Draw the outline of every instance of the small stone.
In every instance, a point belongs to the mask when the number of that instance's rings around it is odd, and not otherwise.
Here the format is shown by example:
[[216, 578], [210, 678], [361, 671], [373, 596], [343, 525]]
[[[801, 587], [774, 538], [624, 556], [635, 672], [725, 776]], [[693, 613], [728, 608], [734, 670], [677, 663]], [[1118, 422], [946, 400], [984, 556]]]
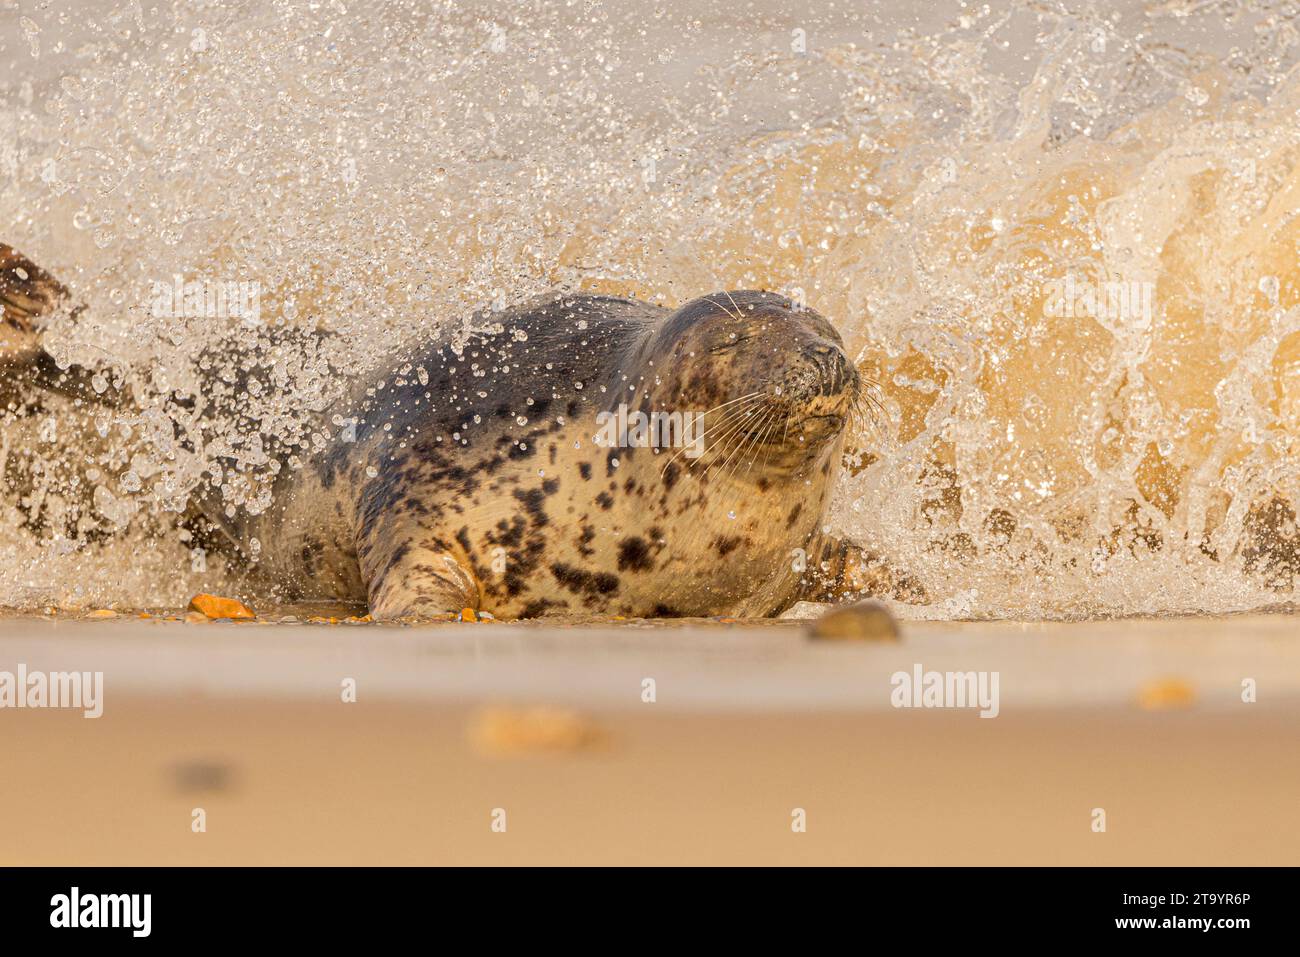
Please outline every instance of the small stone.
[[222, 792], [230, 789], [233, 768], [223, 763], [204, 761], [182, 761], [169, 768], [175, 790], [186, 793]]
[[590, 720], [577, 712], [566, 709], [543, 707], [522, 709], [506, 707], [492, 707], [479, 712], [471, 723], [469, 731], [471, 741], [481, 753], [493, 755], [547, 752], [571, 752], [588, 748], [602, 741], [604, 736]]
[[478, 618], [473, 608], [466, 607], [460, 612], [459, 620], [465, 622], [477, 622]]
[[198, 594], [192, 598], [188, 606], [190, 611], [198, 612], [211, 619], [251, 620], [256, 618], [255, 613], [237, 600], [206, 594]]
[[869, 600], [833, 608], [820, 618], [808, 623], [807, 630], [809, 637], [816, 640], [859, 641], [880, 641], [895, 642], [901, 640], [897, 622], [886, 606], [874, 600]]
[[88, 619], [110, 619], [118, 617], [118, 613], [110, 609], [98, 609], [89, 612], [84, 617]]
[[210, 619], [201, 612], [195, 611], [188, 611], [184, 617], [184, 621], [191, 624], [198, 624], [207, 623]]
[[1166, 678], [1145, 683], [1139, 690], [1137, 700], [1140, 708], [1150, 711], [1179, 710], [1191, 707], [1195, 702], [1196, 695], [1193, 687], [1180, 679]]

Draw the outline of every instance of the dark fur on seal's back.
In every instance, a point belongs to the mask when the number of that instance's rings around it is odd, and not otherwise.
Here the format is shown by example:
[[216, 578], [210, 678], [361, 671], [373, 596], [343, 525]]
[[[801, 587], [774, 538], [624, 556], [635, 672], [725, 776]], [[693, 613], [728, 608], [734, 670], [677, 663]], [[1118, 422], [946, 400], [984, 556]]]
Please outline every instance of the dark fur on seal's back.
[[[372, 375], [361, 376], [357, 391], [328, 411], [320, 424], [332, 444], [301, 468], [282, 470], [270, 508], [255, 516], [210, 508], [209, 515], [247, 555], [259, 551], [257, 573], [280, 597], [364, 599], [377, 619], [443, 615], [468, 607], [509, 618], [557, 613], [638, 616], [771, 615], [799, 599], [896, 587], [885, 567], [821, 532], [846, 425], [862, 400], [861, 383], [833, 327], [820, 316], [771, 293], [742, 291], [702, 297], [673, 312], [636, 301], [597, 296], [556, 296], [489, 317], [490, 329], [458, 343], [446, 337], [415, 344]], [[594, 441], [601, 415], [622, 405], [632, 412], [706, 413], [698, 459], [681, 448], [601, 447]]]

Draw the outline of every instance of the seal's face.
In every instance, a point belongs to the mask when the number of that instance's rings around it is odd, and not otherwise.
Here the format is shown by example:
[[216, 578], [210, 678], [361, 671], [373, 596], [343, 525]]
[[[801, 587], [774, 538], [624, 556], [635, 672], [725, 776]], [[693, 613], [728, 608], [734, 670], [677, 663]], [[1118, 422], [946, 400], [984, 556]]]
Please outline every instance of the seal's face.
[[793, 468], [819, 457], [839, 439], [864, 394], [859, 374], [845, 353], [840, 335], [826, 319], [807, 308], [796, 308], [788, 299], [767, 292], [725, 292], [693, 300], [669, 317], [656, 336], [653, 353], [673, 357], [659, 373], [668, 389], [655, 390], [667, 401], [704, 411], [706, 452], [700, 464], [746, 461], [761, 454], [766, 470], [775, 467]]

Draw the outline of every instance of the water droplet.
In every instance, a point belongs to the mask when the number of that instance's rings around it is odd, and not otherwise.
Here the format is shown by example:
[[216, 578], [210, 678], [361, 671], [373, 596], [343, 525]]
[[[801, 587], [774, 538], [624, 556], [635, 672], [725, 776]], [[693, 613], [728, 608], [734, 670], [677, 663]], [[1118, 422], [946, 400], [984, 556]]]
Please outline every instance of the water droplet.
[[1280, 291], [1280, 285], [1278, 277], [1269, 275], [1260, 278], [1258, 282], [1258, 290], [1263, 293], [1273, 305], [1277, 305]]

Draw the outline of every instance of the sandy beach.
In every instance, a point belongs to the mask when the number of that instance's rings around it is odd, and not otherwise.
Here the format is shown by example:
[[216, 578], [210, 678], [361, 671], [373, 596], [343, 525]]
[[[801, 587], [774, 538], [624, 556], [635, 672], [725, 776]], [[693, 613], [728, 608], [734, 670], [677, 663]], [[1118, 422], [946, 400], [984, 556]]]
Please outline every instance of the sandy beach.
[[[75, 710], [0, 711], [12, 782], [0, 798], [0, 816], [10, 821], [0, 859], [6, 864], [1172, 864], [1295, 864], [1299, 858], [1300, 648], [1290, 616], [1068, 623], [910, 623], [898, 643], [812, 642], [798, 623], [558, 627], [463, 624], [414, 628], [12, 619], [0, 623], [0, 669], [103, 671], [103, 716], [91, 721]], [[1000, 674], [1001, 710], [992, 721], [969, 709], [894, 709], [889, 676], [917, 665], [942, 671], [995, 670]], [[1258, 701], [1241, 701], [1246, 678], [1257, 682]], [[195, 808], [205, 811], [206, 832], [191, 830]], [[1095, 808], [1106, 810], [1106, 831], [1093, 832]], [[341, 687], [354, 679], [356, 702], [344, 703]], [[792, 831], [795, 809], [803, 809], [806, 832]], [[646, 678], [654, 679], [654, 702], [643, 701]]]

